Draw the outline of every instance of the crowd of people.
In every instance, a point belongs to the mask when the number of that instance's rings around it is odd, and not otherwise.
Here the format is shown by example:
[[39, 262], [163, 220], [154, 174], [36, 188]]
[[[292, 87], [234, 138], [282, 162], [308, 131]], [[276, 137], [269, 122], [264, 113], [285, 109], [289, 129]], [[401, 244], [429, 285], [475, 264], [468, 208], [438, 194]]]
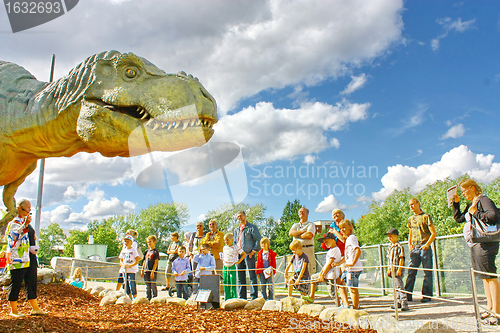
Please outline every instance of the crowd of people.
[[[194, 233], [184, 233], [184, 243], [180, 241], [178, 232], [171, 233], [171, 243], [167, 249], [168, 263], [165, 272], [167, 291], [171, 288], [171, 278], [175, 281], [178, 297], [188, 299], [190, 286], [197, 283], [203, 275], [221, 275], [225, 300], [236, 298], [247, 299], [247, 271], [249, 276], [251, 300], [258, 298], [259, 286], [263, 299], [274, 300], [273, 278], [276, 273], [276, 254], [271, 248], [270, 239], [262, 238], [257, 226], [247, 221], [246, 212], [240, 211], [236, 216], [239, 224], [232, 233], [224, 233], [218, 229], [217, 220], [209, 221], [209, 231], [205, 233], [203, 222], [198, 222]], [[361, 249], [354, 233], [354, 226], [338, 208], [332, 211], [333, 220], [326, 234], [318, 240], [327, 252], [324, 265], [320, 272], [316, 272], [316, 262], [314, 246], [315, 225], [308, 220], [309, 211], [304, 206], [298, 210], [299, 220], [289, 231], [291, 242], [289, 247], [293, 254], [286, 267], [284, 275], [290, 297], [296, 289], [307, 302], [314, 302], [317, 284], [325, 282], [330, 295], [337, 295], [333, 287], [338, 286], [342, 307], [349, 307], [348, 290], [352, 300], [352, 308], [359, 309], [359, 281], [363, 268], [361, 261]], [[499, 240], [486, 240], [477, 236], [477, 226], [483, 224], [484, 234], [498, 227], [500, 214], [492, 200], [482, 194], [482, 190], [473, 179], [465, 179], [459, 183], [460, 190], [468, 202], [463, 212], [460, 208], [460, 196], [454, 195], [450, 201], [456, 223], [465, 223], [464, 236], [471, 250], [472, 266], [482, 280], [487, 298], [487, 311], [481, 312], [481, 318], [486, 324], [497, 325], [500, 312], [500, 284], [496, 274], [495, 260], [499, 247]], [[392, 280], [397, 291], [397, 307], [404, 311], [409, 310], [408, 303], [413, 301], [413, 290], [419, 266], [424, 268], [421, 303], [431, 302], [433, 294], [433, 254], [431, 246], [437, 235], [431, 216], [422, 210], [420, 201], [413, 197], [409, 202], [409, 207], [413, 214], [407, 220], [409, 256], [407, 279], [403, 282], [406, 259], [403, 246], [399, 242], [399, 231], [394, 227], [385, 232], [390, 243], [387, 255], [389, 267], [387, 274]], [[8, 297], [12, 317], [22, 316], [17, 309], [17, 301], [22, 282], [24, 281], [27, 298], [32, 307], [32, 315], [46, 314], [38, 306], [36, 298], [36, 240], [30, 224], [31, 218], [31, 206], [29, 200], [22, 200], [17, 204], [18, 216], [8, 225], [6, 233], [8, 244], [4, 254], [0, 253], [0, 264], [4, 257], [12, 276]], [[139, 273], [145, 279], [147, 299], [158, 296], [157, 283], [159, 253], [156, 249], [157, 238], [152, 234], [146, 241], [148, 248], [143, 256], [137, 242], [137, 232], [129, 229], [123, 239], [123, 246], [120, 256], [120, 271], [116, 287], [118, 291], [125, 282], [126, 293], [132, 299], [137, 297], [136, 279], [135, 274]], [[72, 284], [81, 288], [84, 282], [81, 271], [76, 269], [72, 277]]]

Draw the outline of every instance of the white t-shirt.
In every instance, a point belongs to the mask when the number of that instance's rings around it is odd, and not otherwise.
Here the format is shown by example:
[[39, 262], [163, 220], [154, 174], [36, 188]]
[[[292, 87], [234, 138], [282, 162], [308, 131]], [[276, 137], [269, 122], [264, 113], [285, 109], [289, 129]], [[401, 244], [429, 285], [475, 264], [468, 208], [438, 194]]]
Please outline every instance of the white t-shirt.
[[239, 254], [240, 256], [242, 252], [243, 254], [243, 250], [235, 244], [231, 245], [233, 246], [229, 246], [225, 245], [223, 248], [223, 251], [220, 256], [223, 262], [224, 266], [229, 267], [235, 264], [239, 259]]
[[[125, 249], [122, 249], [121, 254], [120, 252], [119, 258], [122, 259], [124, 264], [133, 264], [136, 262], [136, 258], [140, 256], [139, 255], [137, 249], [132, 247], [129, 249], [125, 247]], [[138, 266], [138, 264], [134, 265], [134, 266], [127, 268], [125, 273], [136, 273], [139, 271]], [[120, 271], [122, 274], [125, 270], [123, 267], [120, 267]]]
[[[339, 248], [338, 247], [334, 247], [334, 248], [329, 249], [326, 255], [326, 262], [327, 264], [332, 257], [334, 259], [333, 263], [338, 263], [342, 258], [342, 256]], [[335, 268], [332, 267], [327, 273], [325, 276], [325, 279], [333, 280], [340, 276], [340, 266], [336, 266]]]
[[315, 225], [311, 222], [307, 221], [302, 224], [299, 222], [292, 225], [291, 229], [299, 231], [304, 230], [306, 230], [306, 234], [308, 232], [312, 233], [313, 237], [312, 239], [303, 239], [301, 238], [293, 237], [294, 240], [298, 240], [301, 242], [303, 246], [306, 245], [314, 245]]
[[[355, 256], [356, 248], [359, 248], [359, 244], [357, 239], [355, 235], [351, 234], [346, 240], [345, 245], [345, 260], [347, 264], [352, 264], [354, 260]], [[352, 266], [346, 266], [346, 271], [351, 272], [355, 272], [362, 271], [362, 265], [360, 259], [358, 259], [356, 263]]]

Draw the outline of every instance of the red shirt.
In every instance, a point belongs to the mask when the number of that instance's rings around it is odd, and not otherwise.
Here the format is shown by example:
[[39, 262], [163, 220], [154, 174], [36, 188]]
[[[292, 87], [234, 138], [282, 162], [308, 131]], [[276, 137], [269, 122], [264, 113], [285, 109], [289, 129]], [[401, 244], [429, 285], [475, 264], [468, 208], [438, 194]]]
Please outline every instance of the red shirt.
[[7, 263], [7, 258], [5, 257], [1, 258], [0, 259], [0, 268], [5, 268]]

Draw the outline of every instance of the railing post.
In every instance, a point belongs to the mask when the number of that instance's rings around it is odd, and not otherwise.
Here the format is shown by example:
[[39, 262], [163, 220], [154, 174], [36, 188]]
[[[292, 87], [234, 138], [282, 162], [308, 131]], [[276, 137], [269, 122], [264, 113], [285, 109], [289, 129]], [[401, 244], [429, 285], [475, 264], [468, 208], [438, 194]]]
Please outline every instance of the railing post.
[[[431, 244], [431, 248], [434, 253], [433, 259], [434, 263], [433, 262], [435, 269], [439, 269], [440, 268], [438, 264], [439, 262], [438, 257], [437, 244], [436, 246], [437, 240], [436, 240]], [[435, 271], [435, 284], [436, 292], [438, 297], [441, 297], [440, 280], [440, 273], [439, 271]]]
[[477, 332], [482, 332], [482, 326], [480, 322], [480, 314], [478, 302], [476, 286], [475, 277], [474, 272], [472, 267], [469, 269], [470, 273], [471, 282], [472, 290], [472, 296], [474, 305], [474, 309], [476, 321], [475, 322], [477, 330]]
[[380, 244], [378, 245], [379, 263], [381, 275], [381, 281], [382, 293], [381, 291], [382, 296], [385, 296], [386, 294], [385, 287], [386, 289], [385, 278], [385, 274], [383, 264], [383, 252], [382, 245]]
[[[393, 262], [390, 268], [391, 270], [391, 275], [393, 288], [394, 302], [395, 314], [395, 318], [398, 322], [399, 320], [398, 306], [396, 289], [395, 280], [395, 269], [394, 264]], [[385, 279], [385, 276], [384, 277]]]

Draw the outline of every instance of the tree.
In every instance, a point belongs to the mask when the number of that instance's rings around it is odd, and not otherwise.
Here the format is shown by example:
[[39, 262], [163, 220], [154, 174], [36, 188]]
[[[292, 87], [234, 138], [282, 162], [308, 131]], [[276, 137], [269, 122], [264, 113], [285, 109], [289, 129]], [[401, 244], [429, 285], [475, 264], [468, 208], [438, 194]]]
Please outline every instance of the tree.
[[118, 237], [117, 233], [113, 226], [113, 219], [104, 219], [100, 221], [95, 220], [87, 225], [89, 233], [89, 235], [93, 235], [94, 244], [102, 244], [107, 245], [107, 256], [110, 257], [114, 256], [118, 256], [121, 250], [121, 241]]
[[81, 230], [69, 230], [70, 236], [66, 239], [66, 243], [64, 249], [64, 256], [67, 257], [74, 257], [74, 245], [77, 244], [87, 244], [90, 233], [88, 230], [83, 231]]
[[211, 219], [215, 219], [218, 224], [218, 229], [224, 233], [231, 232], [237, 227], [239, 222], [237, 221], [236, 216], [239, 211], [245, 211], [247, 217], [247, 221], [256, 225], [261, 233], [267, 229], [264, 215], [266, 208], [263, 204], [257, 204], [253, 206], [243, 203], [239, 203], [237, 204], [229, 204], [223, 205], [216, 209], [207, 213], [204, 223], [205, 225], [205, 229], [208, 230], [208, 223]]
[[283, 211], [282, 217], [276, 227], [272, 232], [272, 246], [277, 255], [283, 255], [290, 254], [289, 245], [292, 239], [289, 235], [289, 231], [293, 224], [299, 222], [298, 210], [302, 207], [299, 200], [296, 199], [292, 202], [288, 201]]
[[59, 256], [59, 251], [54, 249], [54, 247], [64, 245], [66, 237], [63, 231], [60, 226], [56, 223], [51, 223], [46, 228], [42, 228], [40, 231], [39, 247], [40, 246], [38, 254], [40, 261], [46, 262], [50, 262], [53, 256]]

